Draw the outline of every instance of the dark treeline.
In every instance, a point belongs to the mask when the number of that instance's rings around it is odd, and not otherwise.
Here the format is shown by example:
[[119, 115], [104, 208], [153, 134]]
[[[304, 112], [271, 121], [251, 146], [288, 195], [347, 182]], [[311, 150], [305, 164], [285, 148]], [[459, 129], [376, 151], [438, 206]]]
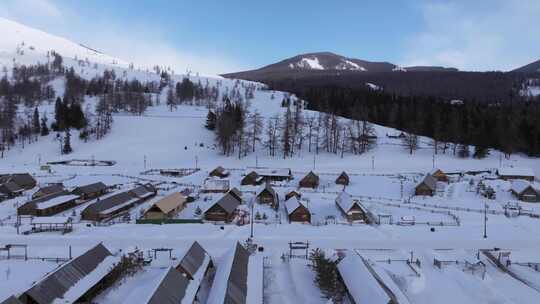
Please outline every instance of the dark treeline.
[[433, 138], [435, 145], [435, 154], [439, 148], [445, 153], [449, 143], [454, 143], [452, 150], [456, 154], [456, 146], [461, 156], [468, 156], [468, 145], [475, 146], [474, 156], [479, 157], [485, 156], [489, 148], [496, 148], [502, 150], [508, 155], [515, 152], [522, 152], [532, 156], [540, 156], [540, 97], [515, 99], [513, 102], [489, 104], [481, 101], [450, 102], [443, 98], [437, 97], [415, 96], [402, 96], [378, 90], [345, 88], [334, 86], [318, 86], [297, 89], [293, 91], [301, 98], [309, 101], [308, 108], [350, 118], [353, 113], [362, 112], [366, 116], [368, 121], [412, 133]]

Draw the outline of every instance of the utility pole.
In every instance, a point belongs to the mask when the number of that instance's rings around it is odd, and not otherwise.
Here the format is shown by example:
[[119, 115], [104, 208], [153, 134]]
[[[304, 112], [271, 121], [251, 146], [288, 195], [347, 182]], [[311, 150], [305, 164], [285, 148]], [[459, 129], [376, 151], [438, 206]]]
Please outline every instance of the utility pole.
[[314, 152], [313, 159], [313, 170], [315, 170], [316, 164], [316, 155]]
[[376, 169], [375, 168], [375, 156], [372, 156], [372, 170]]
[[433, 153], [432, 164], [433, 169], [435, 169], [435, 153], [434, 155]]
[[198, 169], [198, 156], [195, 156], [195, 169]]
[[255, 159], [256, 165], [255, 163], [255, 168], [258, 168], [258, 155], [256, 155]]
[[146, 170], [147, 164], [147, 158], [145, 154], [144, 156], [144, 170]]
[[251, 204], [251, 211], [250, 218], [251, 216], [250, 223], [250, 238], [253, 239], [254, 235], [253, 236], [254, 232], [253, 230], [254, 226], [253, 224], [254, 218], [253, 214], [254, 212], [254, 206], [255, 202], [253, 197], [252, 199]]
[[487, 237], [487, 211], [488, 207], [487, 203], [485, 203], [484, 214], [484, 233], [483, 238], [486, 239]]

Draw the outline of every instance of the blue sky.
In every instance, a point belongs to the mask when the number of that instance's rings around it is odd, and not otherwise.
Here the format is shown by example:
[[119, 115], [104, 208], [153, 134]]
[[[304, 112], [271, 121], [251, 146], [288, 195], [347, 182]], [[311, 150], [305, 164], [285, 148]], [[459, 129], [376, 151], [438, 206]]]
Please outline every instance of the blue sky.
[[103, 0], [84, 1], [66, 0], [1, 0], [0, 15], [43, 30], [93, 47], [115, 56], [142, 64], [167, 64], [179, 69], [191, 69], [209, 73], [219, 73], [259, 67], [301, 53], [319, 51], [332, 51], [346, 56], [376, 61], [388, 61], [402, 65], [445, 65], [470, 70], [505, 70], [540, 59], [540, 32], [537, 20], [540, 15], [540, 0], [416, 1], [394, 0], [383, 1], [337, 0], [332, 1], [282, 0], [265, 1], [223, 0], [134, 1], [122, 0], [109, 1]]

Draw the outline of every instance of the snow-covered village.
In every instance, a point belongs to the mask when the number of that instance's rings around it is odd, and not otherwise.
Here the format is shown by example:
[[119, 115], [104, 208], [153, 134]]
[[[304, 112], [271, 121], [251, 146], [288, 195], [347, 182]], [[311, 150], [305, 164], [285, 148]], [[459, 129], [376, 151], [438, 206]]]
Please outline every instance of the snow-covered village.
[[[323, 304], [540, 303], [540, 133], [539, 114], [540, 63], [535, 70], [480, 73], [435, 66], [407, 66], [349, 58], [327, 52], [303, 54], [257, 70], [215, 75], [160, 64], [144, 65], [98, 51], [90, 47], [0, 16], [0, 303], [128, 303], [267, 304], [296, 303]], [[514, 106], [507, 109], [503, 98], [481, 106], [476, 90], [461, 89], [473, 79], [485, 87], [512, 85]], [[345, 75], [361, 83], [341, 89], [336, 77]], [[456, 85], [461, 97], [439, 92], [439, 80], [443, 87]], [[395, 82], [405, 83], [416, 76], [407, 96]]]

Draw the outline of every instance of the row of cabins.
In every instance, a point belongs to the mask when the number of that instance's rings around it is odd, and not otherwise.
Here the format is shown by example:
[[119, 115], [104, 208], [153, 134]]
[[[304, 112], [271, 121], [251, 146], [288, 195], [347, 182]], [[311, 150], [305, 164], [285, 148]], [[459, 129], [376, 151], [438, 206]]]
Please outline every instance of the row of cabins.
[[17, 209], [17, 214], [20, 215], [45, 216], [52, 216], [70, 209], [78, 205], [101, 196], [107, 193], [108, 187], [104, 184], [100, 182], [84, 185], [86, 186], [77, 187], [71, 192], [64, 189], [63, 184], [55, 184], [40, 188], [32, 196], [32, 200], [24, 204]]
[[[92, 303], [95, 297], [101, 292], [112, 287], [119, 278], [118, 274], [122, 266], [122, 257], [113, 255], [107, 248], [100, 243], [77, 257], [65, 263], [35, 283], [27, 290], [23, 292], [17, 297], [13, 296], [5, 300], [2, 304], [22, 304], [79, 303]], [[144, 292], [139, 289], [135, 290], [125, 299], [126, 303], [136, 302], [157, 304], [190, 303], [198, 303], [198, 295], [203, 280], [215, 266], [209, 254], [195, 241], [177, 264], [165, 269], [164, 274], [155, 284], [140, 286]]]
[[[290, 169], [254, 169], [245, 175], [241, 180], [241, 185], [260, 185], [264, 183], [279, 182], [293, 179], [292, 173]], [[299, 181], [299, 188], [318, 188], [320, 179], [318, 175], [311, 171]], [[336, 178], [335, 183], [337, 184], [346, 186], [350, 184], [350, 179], [347, 173], [343, 172]]]
[[16, 197], [21, 195], [25, 190], [29, 190], [35, 187], [37, 184], [36, 180], [28, 173], [16, 173], [14, 174], [6, 174], [0, 175], [0, 201], [7, 199]]
[[98, 221], [104, 221], [109, 220], [124, 214], [130, 209], [157, 195], [157, 189], [150, 184], [146, 184], [144, 185], [140, 185], [130, 190], [122, 192], [116, 193], [103, 199], [99, 199], [95, 202], [85, 208], [81, 213], [81, 220]]

